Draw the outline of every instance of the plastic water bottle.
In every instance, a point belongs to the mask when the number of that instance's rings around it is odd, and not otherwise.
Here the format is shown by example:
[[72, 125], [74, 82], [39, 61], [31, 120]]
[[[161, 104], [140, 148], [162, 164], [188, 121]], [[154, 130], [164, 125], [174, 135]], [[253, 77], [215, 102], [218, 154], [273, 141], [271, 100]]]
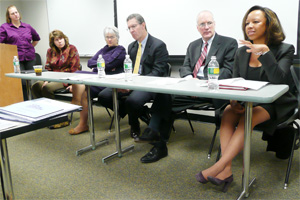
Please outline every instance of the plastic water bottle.
[[13, 61], [14, 69], [14, 73], [20, 73], [20, 65], [19, 61], [18, 56], [14, 56]]
[[124, 67], [125, 77], [125, 81], [132, 81], [132, 62], [130, 58], [129, 59], [129, 55], [126, 55], [124, 62]]
[[208, 89], [212, 91], [215, 91], [219, 89], [218, 79], [219, 75], [219, 65], [216, 59], [216, 56], [212, 56], [208, 66]]
[[102, 55], [101, 53], [98, 57], [97, 61], [98, 77], [100, 78], [104, 78], [106, 74], [105, 73], [105, 62], [102, 56]]

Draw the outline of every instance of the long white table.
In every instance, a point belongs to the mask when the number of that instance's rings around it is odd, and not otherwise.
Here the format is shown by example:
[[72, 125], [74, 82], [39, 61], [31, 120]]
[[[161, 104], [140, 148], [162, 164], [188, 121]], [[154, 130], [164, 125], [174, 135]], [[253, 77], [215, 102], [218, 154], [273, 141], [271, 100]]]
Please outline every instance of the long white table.
[[[54, 81], [75, 84], [84, 84], [88, 86], [88, 92], [90, 86], [100, 86], [113, 88], [113, 99], [115, 115], [116, 152], [102, 159], [103, 162], [116, 156], [122, 157], [122, 154], [133, 148], [133, 145], [123, 149], [122, 149], [121, 145], [118, 113], [117, 88], [145, 91], [150, 92], [183, 95], [210, 98], [243, 101], [245, 102], [245, 128], [244, 151], [244, 169], [243, 190], [238, 199], [249, 196], [249, 186], [254, 182], [255, 178], [249, 184], [250, 168], [250, 148], [251, 140], [252, 108], [253, 103], [271, 103], [288, 91], [288, 85], [272, 85], [270, 84], [257, 91], [251, 90], [244, 91], [230, 90], [219, 90], [216, 92], [211, 92], [205, 87], [200, 86], [204, 80], [190, 79], [171, 84], [161, 84], [169, 78], [161, 77], [139, 76], [133, 77], [133, 81], [129, 82], [125, 82], [124, 79], [110, 78], [98, 78], [94, 75], [91, 75], [90, 78], [86, 78], [79, 81], [61, 80], [62, 77], [75, 76], [75, 75], [68, 73], [43, 72], [43, 75], [39, 77], [34, 74], [15, 74], [11, 73], [5, 75], [10, 77], [19, 78], [30, 80], [35, 80]], [[91, 133], [91, 146], [79, 152], [79, 154], [85, 151], [96, 148], [93, 127]], [[91, 104], [89, 101], [89, 115], [91, 126], [93, 126]]]

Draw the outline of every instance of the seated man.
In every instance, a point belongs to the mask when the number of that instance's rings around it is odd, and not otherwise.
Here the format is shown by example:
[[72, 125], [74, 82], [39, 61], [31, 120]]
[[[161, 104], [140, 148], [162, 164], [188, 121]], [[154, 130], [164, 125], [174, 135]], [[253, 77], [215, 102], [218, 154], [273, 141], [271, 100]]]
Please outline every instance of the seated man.
[[[234, 58], [235, 53], [238, 47], [236, 40], [231, 38], [222, 36], [215, 33], [215, 22], [212, 13], [208, 11], [203, 11], [198, 14], [197, 21], [197, 28], [200, 33], [202, 38], [192, 42], [188, 47], [183, 65], [180, 69], [180, 76], [184, 78], [190, 78], [207, 79], [207, 69], [211, 56], [216, 56], [220, 69], [219, 79], [231, 78]], [[157, 94], [152, 107], [152, 117], [149, 126], [145, 130], [142, 136], [135, 139], [136, 142], [153, 142], [154, 147], [145, 156], [141, 158], [141, 162], [146, 163], [154, 162], [168, 155], [168, 151], [166, 146], [174, 119], [171, 113], [193, 107], [196, 104], [208, 102], [212, 102], [216, 108], [217, 108], [224, 104], [225, 100], [212, 100], [212, 99], [183, 96], [164, 94]]]
[[[136, 41], [132, 42], [128, 47], [128, 53], [134, 65], [133, 73], [142, 75], [151, 76], [166, 76], [168, 71], [168, 52], [165, 43], [158, 39], [150, 35], [147, 31], [146, 25], [143, 17], [139, 14], [132, 14], [128, 16], [127, 21], [128, 29], [133, 37]], [[129, 123], [131, 127], [131, 137], [135, 138], [140, 135], [140, 126], [138, 118], [143, 115], [145, 111], [144, 104], [155, 98], [155, 93], [140, 91], [135, 91], [120, 89], [118, 93], [119, 105], [120, 113], [119, 113], [122, 118], [128, 113]], [[98, 96], [98, 100], [103, 106], [108, 108], [113, 109], [112, 92], [112, 88], [105, 88]], [[125, 96], [127, 98], [121, 98]]]

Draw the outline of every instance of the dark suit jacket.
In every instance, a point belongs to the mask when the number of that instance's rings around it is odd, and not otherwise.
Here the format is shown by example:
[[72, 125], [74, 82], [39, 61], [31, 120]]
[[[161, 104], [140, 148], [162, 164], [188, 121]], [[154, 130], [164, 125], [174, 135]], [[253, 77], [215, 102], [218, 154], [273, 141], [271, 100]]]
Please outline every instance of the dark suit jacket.
[[[238, 47], [237, 41], [235, 39], [219, 35], [216, 32], [209, 51], [207, 56], [205, 60], [204, 73], [206, 80], [207, 78], [207, 68], [212, 56], [216, 56], [220, 68], [220, 72], [219, 79], [231, 78], [233, 69], [234, 58], [236, 51]], [[201, 48], [204, 40], [200, 39], [196, 40], [189, 44], [183, 65], [179, 70], [181, 75], [179, 76], [184, 77], [188, 75], [193, 75], [193, 71], [196, 64], [201, 54]]]
[[[294, 85], [290, 70], [292, 63], [295, 49], [293, 45], [282, 43], [278, 45], [270, 46], [270, 51], [264, 55], [260, 56], [258, 60], [261, 62], [262, 66], [260, 70], [260, 75], [256, 80], [263, 81], [267, 81], [273, 84], [285, 84], [289, 85], [289, 91], [272, 103], [275, 107], [276, 116], [271, 117], [276, 120], [267, 124], [271, 124], [266, 128], [268, 133], [272, 134], [275, 129], [277, 124], [283, 121], [294, 109], [297, 105], [297, 100], [295, 94]], [[234, 67], [233, 73], [233, 77], [242, 77], [247, 79], [247, 75], [249, 64], [251, 54], [246, 52], [247, 47], [243, 46], [237, 50]]]
[[[144, 51], [141, 59], [142, 71], [142, 75], [153, 76], [167, 76], [168, 72], [168, 52], [166, 46], [164, 42], [154, 37], [149, 34], [148, 37]], [[134, 65], [138, 48], [138, 42], [136, 41], [131, 43], [128, 47], [128, 54], [129, 54], [133, 64], [134, 67]]]

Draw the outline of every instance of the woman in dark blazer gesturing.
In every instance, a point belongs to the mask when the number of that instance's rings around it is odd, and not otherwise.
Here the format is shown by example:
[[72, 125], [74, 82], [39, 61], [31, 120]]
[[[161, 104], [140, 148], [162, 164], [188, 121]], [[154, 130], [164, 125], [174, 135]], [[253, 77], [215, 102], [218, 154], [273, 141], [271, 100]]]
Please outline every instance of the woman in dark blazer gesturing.
[[[282, 42], [285, 38], [280, 22], [276, 14], [270, 9], [258, 6], [254, 6], [248, 10], [244, 17], [242, 26], [245, 39], [240, 42], [244, 46], [238, 49], [236, 54], [233, 75], [235, 77], [242, 77], [249, 80], [267, 81], [273, 84], [289, 84], [290, 90], [277, 100], [271, 104], [257, 104], [253, 106], [252, 124], [252, 128], [261, 123], [265, 123], [265, 131], [272, 134], [275, 128], [277, 123], [281, 121], [290, 114], [297, 105], [297, 101], [295, 96], [292, 92], [294, 87], [291, 76], [290, 69], [293, 60], [294, 50], [293, 46]], [[208, 181], [216, 185], [224, 185], [223, 192], [227, 191], [228, 187], [233, 180], [232, 167], [232, 161], [237, 154], [243, 149], [244, 141], [244, 116], [245, 108], [238, 102], [232, 100], [225, 110], [222, 119], [220, 131], [220, 137], [222, 157], [219, 161], [209, 168], [200, 172], [196, 175], [196, 179], [201, 183], [207, 183]]]

